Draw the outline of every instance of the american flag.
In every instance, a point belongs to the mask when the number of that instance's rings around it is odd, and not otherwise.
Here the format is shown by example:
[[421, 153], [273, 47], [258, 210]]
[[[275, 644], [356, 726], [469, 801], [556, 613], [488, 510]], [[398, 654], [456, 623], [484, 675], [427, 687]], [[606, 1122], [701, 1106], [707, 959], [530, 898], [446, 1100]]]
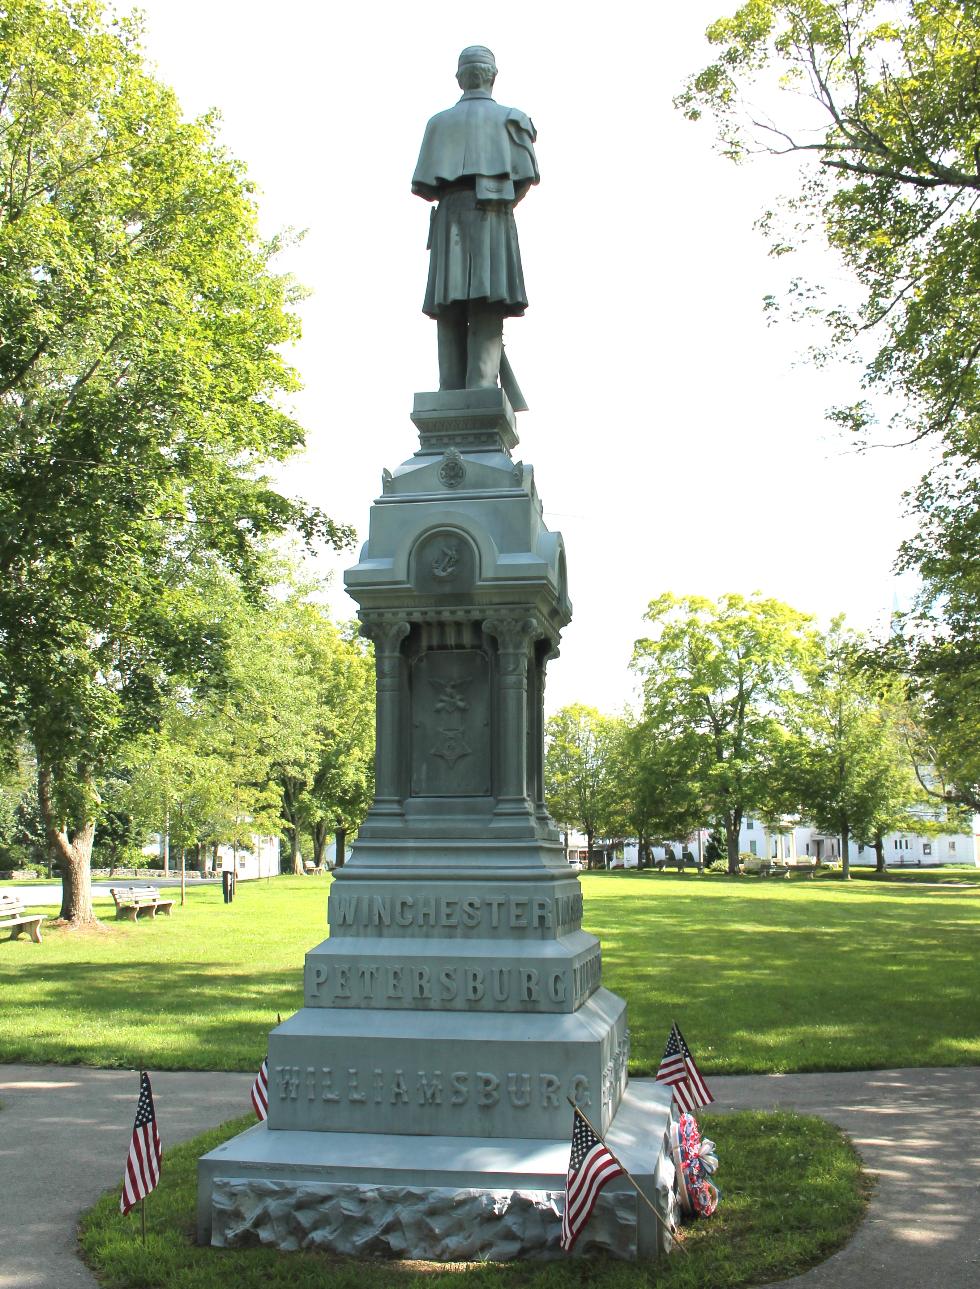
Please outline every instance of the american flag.
[[709, 1104], [714, 1098], [699, 1071], [684, 1038], [675, 1022], [672, 1026], [656, 1078], [672, 1087], [674, 1097], [682, 1111], [692, 1113], [699, 1107]]
[[140, 1078], [140, 1090], [134, 1127], [125, 1171], [120, 1203], [120, 1209], [123, 1215], [128, 1214], [130, 1210], [156, 1187], [159, 1181], [163, 1153], [157, 1128], [150, 1082], [147, 1074], [142, 1072]]
[[256, 1115], [260, 1121], [265, 1121], [268, 1116], [268, 1063], [266, 1058], [262, 1063], [251, 1090], [251, 1099]]
[[575, 1111], [569, 1166], [566, 1181], [566, 1194], [560, 1241], [561, 1248], [567, 1252], [571, 1250], [582, 1229], [589, 1220], [599, 1194], [605, 1184], [625, 1171], [593, 1130], [576, 1106]]

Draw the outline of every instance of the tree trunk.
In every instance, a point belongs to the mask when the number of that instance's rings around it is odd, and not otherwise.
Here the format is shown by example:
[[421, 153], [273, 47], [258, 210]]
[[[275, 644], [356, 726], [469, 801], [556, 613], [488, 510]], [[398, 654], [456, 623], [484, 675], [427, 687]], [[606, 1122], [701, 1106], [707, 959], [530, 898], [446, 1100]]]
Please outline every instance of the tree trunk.
[[290, 872], [294, 875], [303, 875], [304, 871], [303, 862], [300, 847], [300, 836], [298, 823], [294, 823], [290, 836]]
[[38, 768], [38, 788], [39, 802], [49, 854], [62, 873], [62, 901], [59, 917], [76, 926], [97, 924], [93, 906], [90, 862], [95, 833], [95, 818], [85, 819], [70, 827], [59, 815], [55, 804], [51, 771], [45, 768]]
[[849, 849], [850, 830], [846, 820], [842, 822], [841, 833], [841, 847], [842, 877], [846, 880], [850, 879]]
[[588, 829], [586, 833], [587, 841], [587, 868], [590, 872], [594, 866], [594, 833]]
[[284, 870], [281, 863], [281, 871], [287, 871], [295, 875], [303, 875], [304, 871], [300, 850], [300, 838], [299, 813], [296, 802], [296, 794], [293, 785], [294, 781], [287, 778], [282, 782], [283, 792], [282, 818], [288, 826], [290, 850], [288, 869]]
[[312, 830], [313, 852], [314, 861], [318, 869], [323, 869], [325, 852], [329, 830], [325, 821], [319, 820], [313, 824]]
[[741, 819], [739, 815], [726, 813], [724, 817], [728, 871], [729, 875], [739, 875], [739, 835]]
[[335, 866], [338, 868], [343, 867], [345, 861], [347, 828], [344, 826], [338, 826], [335, 830]]
[[884, 840], [882, 833], [878, 832], [874, 837], [873, 846], [876, 857], [876, 871], [883, 874], [886, 870], [885, 865]]

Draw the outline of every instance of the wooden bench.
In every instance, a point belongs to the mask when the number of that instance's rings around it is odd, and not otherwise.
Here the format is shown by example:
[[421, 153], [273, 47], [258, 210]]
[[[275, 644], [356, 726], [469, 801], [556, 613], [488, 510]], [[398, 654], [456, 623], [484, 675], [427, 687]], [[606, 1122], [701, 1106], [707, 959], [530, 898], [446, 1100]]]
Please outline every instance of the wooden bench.
[[110, 891], [115, 904], [117, 918], [127, 918], [135, 922], [141, 913], [147, 913], [154, 919], [158, 910], [170, 916], [174, 903], [174, 899], [161, 899], [156, 887], [135, 888], [131, 887], [111, 887]]
[[794, 873], [800, 873], [812, 878], [820, 864], [816, 858], [798, 858], [773, 862], [772, 871], [778, 873], [787, 878], [791, 877]]
[[774, 861], [760, 856], [747, 857], [747, 856], [741, 861], [742, 871], [747, 874], [757, 874], [761, 876], [769, 876], [772, 871]]
[[1, 893], [0, 898], [0, 929], [9, 929], [11, 933], [10, 938], [15, 939], [26, 929], [35, 943], [42, 943], [40, 925], [47, 915], [29, 914], [25, 913], [23, 904], [19, 896], [9, 893]]

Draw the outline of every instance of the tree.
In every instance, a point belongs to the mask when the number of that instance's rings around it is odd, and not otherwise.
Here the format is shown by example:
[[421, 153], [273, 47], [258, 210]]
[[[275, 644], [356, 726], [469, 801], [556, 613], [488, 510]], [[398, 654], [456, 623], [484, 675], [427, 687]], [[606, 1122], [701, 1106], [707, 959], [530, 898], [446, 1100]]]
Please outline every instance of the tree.
[[249, 710], [234, 710], [225, 696], [210, 695], [205, 698], [171, 704], [159, 729], [141, 737], [126, 752], [114, 792], [105, 794], [104, 803], [127, 815], [133, 835], [142, 845], [152, 833], [167, 837], [168, 852], [179, 854], [182, 863], [189, 849], [226, 843], [249, 845], [253, 835], [277, 832], [280, 798], [260, 743], [260, 730], [252, 730]]
[[[851, 271], [859, 289], [856, 306], [824, 301], [822, 289], [793, 282], [794, 315], [822, 315], [829, 327], [827, 344], [815, 352], [819, 361], [832, 353], [864, 363], [864, 398], [830, 415], [863, 438], [875, 415], [874, 394], [900, 409], [891, 420], [903, 439], [934, 438], [942, 454], [911, 495], [918, 531], [901, 549], [898, 567], [918, 573], [923, 585], [916, 612], [905, 622], [903, 666], [922, 719], [926, 756], [935, 756], [952, 799], [975, 811], [980, 800], [980, 774], [971, 733], [980, 717], [980, 645], [976, 609], [980, 592], [980, 241], [976, 236], [980, 165], [976, 104], [980, 13], [978, 0], [832, 0], [753, 0], [707, 31], [719, 57], [691, 81], [678, 101], [689, 117], [714, 113], [728, 154], [738, 160], [756, 149], [809, 161], [788, 207], [796, 226], [787, 234], [769, 214], [763, 220], [776, 255], [790, 250], [817, 228]], [[763, 88], [768, 73], [779, 76], [783, 91], [769, 96], [771, 117], [744, 108], [747, 89]], [[813, 110], [800, 122], [800, 88]]]
[[977, 606], [980, 601], [980, 480], [972, 481], [958, 497], [955, 482], [946, 498], [940, 496], [941, 481], [934, 473], [927, 486], [935, 491], [926, 521], [919, 535], [905, 545], [905, 567], [917, 567], [924, 581], [917, 609], [895, 623], [895, 629], [878, 660], [903, 679], [909, 696], [906, 731], [910, 752], [919, 769], [924, 792], [933, 800], [974, 813], [980, 812], [980, 748], [976, 736], [980, 715], [980, 633], [977, 621]]
[[344, 865], [348, 833], [358, 828], [371, 803], [374, 792], [375, 713], [375, 677], [372, 651], [354, 630], [340, 637], [337, 662], [325, 691], [319, 712], [321, 727], [319, 762], [309, 793], [315, 864], [322, 867], [328, 832], [332, 832], [335, 840], [335, 864], [340, 867]]
[[729, 872], [738, 872], [738, 837], [746, 812], [772, 813], [778, 785], [774, 780], [773, 750], [785, 702], [814, 648], [810, 618], [775, 600], [729, 594], [714, 602], [698, 596], [677, 597], [668, 592], [650, 603], [646, 616], [655, 634], [636, 642], [632, 664], [643, 679], [644, 716], [653, 737], [677, 748], [687, 765], [694, 795], [707, 806], [708, 815], [724, 827]]
[[372, 651], [353, 628], [342, 628], [332, 621], [324, 608], [300, 593], [278, 608], [275, 625], [285, 657], [278, 674], [289, 677], [288, 692], [280, 708], [274, 757], [276, 777], [282, 789], [283, 817], [291, 843], [291, 871], [302, 872], [298, 843], [301, 830], [309, 830], [313, 840], [315, 862], [322, 864], [328, 836], [335, 833], [337, 862], [342, 865], [348, 830], [356, 829], [371, 803], [374, 780], [374, 672]]
[[686, 838], [707, 819], [707, 805], [701, 794], [698, 778], [692, 771], [692, 750], [686, 737], [673, 738], [653, 728], [649, 721], [640, 719], [629, 722], [620, 743], [619, 766], [616, 777], [620, 787], [621, 803], [619, 807], [626, 835], [635, 835], [638, 840], [638, 862], [641, 868], [649, 859], [651, 844]]
[[850, 878], [850, 838], [875, 846], [879, 869], [884, 867], [883, 834], [911, 823], [911, 808], [921, 797], [900, 726], [900, 707], [894, 683], [866, 666], [866, 642], [837, 619], [822, 641], [820, 653], [809, 673], [806, 686], [791, 698], [786, 709], [789, 735], [783, 748], [788, 780], [795, 784], [796, 807], [822, 831], [840, 836], [843, 877]]
[[139, 50], [139, 24], [126, 18], [107, 27], [95, 0], [9, 0], [0, 14], [0, 546], [0, 718], [8, 735], [25, 730], [37, 753], [39, 798], [50, 850], [64, 873], [62, 916], [76, 923], [93, 920], [89, 868], [103, 771], [125, 744], [156, 725], [169, 694], [221, 672], [228, 642], [197, 592], [204, 573], [229, 569], [258, 595], [264, 544], [291, 526], [340, 546], [351, 534], [280, 494], [262, 473], [263, 463], [281, 460], [302, 446], [303, 430], [278, 404], [297, 383], [281, 352], [297, 332], [293, 286], [270, 267], [279, 243], [258, 240], [254, 203], [242, 167], [221, 149], [214, 117], [186, 122], [171, 91], [147, 73]]
[[[897, 396], [900, 409], [895, 418], [915, 438], [939, 434], [958, 451], [969, 442], [973, 456], [980, 439], [980, 250], [975, 233], [980, 181], [976, 104], [980, 5], [970, 0], [753, 0], [708, 28], [707, 37], [720, 50], [715, 61], [691, 80], [677, 102], [692, 120], [707, 111], [716, 116], [726, 154], [737, 160], [759, 150], [809, 161], [789, 206], [796, 228], [784, 235], [768, 214], [762, 223], [773, 233], [773, 253], [782, 254], [817, 226], [856, 278], [861, 294], [853, 309], [835, 301], [825, 308], [801, 282], [793, 285], [804, 312], [821, 314], [830, 326], [831, 349], [867, 358], [866, 341], [878, 337], [864, 372], [865, 388]], [[843, 425], [863, 431], [873, 416], [865, 401], [834, 413]], [[749, 88], [763, 92], [766, 111], [745, 106]], [[800, 113], [801, 91], [809, 110]]]
[[563, 708], [547, 720], [545, 735], [545, 794], [549, 812], [567, 828], [575, 827], [587, 837], [588, 863], [592, 867], [595, 837], [606, 834], [616, 814], [619, 792], [616, 773], [624, 723], [618, 718], [602, 714], [595, 708], [578, 703]]

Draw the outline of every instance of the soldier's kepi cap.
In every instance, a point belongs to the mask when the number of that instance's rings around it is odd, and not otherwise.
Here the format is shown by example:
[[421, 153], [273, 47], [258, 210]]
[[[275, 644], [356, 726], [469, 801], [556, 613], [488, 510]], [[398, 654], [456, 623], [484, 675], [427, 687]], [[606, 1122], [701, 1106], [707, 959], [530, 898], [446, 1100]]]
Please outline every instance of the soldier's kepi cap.
[[491, 50], [485, 46], [475, 45], [464, 48], [459, 57], [457, 75], [466, 65], [481, 64], [493, 66], [495, 73], [497, 69], [494, 56]]

